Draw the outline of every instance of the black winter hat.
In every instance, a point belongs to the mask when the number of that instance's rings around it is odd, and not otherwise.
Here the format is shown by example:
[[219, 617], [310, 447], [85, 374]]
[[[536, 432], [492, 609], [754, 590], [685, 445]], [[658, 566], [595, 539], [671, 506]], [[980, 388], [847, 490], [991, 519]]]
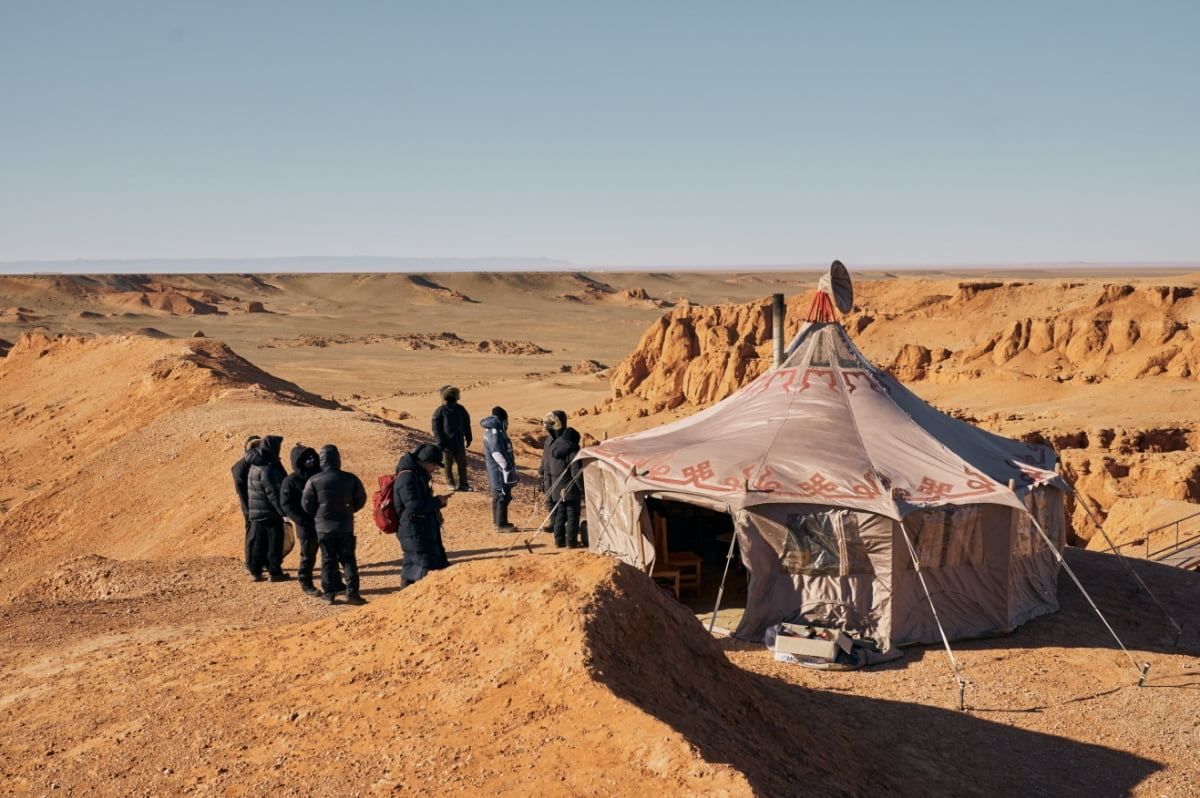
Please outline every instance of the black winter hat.
[[422, 444], [414, 451], [414, 455], [418, 462], [425, 463], [441, 463], [443, 458], [442, 448], [434, 444]]
[[508, 415], [506, 411], [503, 407], [497, 406], [492, 408], [491, 414], [502, 421], [508, 421]]

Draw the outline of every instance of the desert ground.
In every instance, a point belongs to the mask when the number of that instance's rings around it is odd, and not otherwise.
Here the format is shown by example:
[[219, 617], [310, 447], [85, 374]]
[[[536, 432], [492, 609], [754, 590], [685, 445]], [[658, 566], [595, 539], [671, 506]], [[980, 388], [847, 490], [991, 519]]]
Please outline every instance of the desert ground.
[[[1076, 492], [1057, 611], [1001, 637], [905, 648], [902, 659], [853, 671], [825, 671], [777, 661], [762, 644], [708, 632], [712, 592], [682, 604], [633, 567], [588, 551], [557, 551], [539, 530], [546, 513], [534, 486], [545, 412], [561, 408], [589, 442], [661, 424], [715, 403], [771, 365], [770, 295], [785, 294], [789, 338], [807, 313], [821, 272], [96, 275], [0, 275], [0, 612], [3, 618], [0, 793], [20, 795], [505, 795], [594, 796], [989, 795], [1188, 796], [1200, 794], [1200, 573], [1144, 559], [1145, 552], [1198, 531], [1200, 448], [1195, 411], [1200, 382], [1200, 269], [1057, 269], [855, 272], [855, 304], [840, 320], [864, 353], [942, 411], [1005, 435], [1053, 445]], [[505, 406], [522, 476], [511, 512], [521, 534], [494, 532], [477, 438], [469, 453], [474, 491], [454, 494], [445, 513], [450, 566], [399, 592], [399, 546], [358, 514], [358, 552], [367, 606], [323, 605], [286, 583], [251, 583], [242, 564], [242, 521], [228, 472], [249, 433], [283, 435], [285, 445], [335, 443], [370, 491], [402, 453], [429, 439], [429, 420], [443, 384], [457, 385], [474, 420]]]

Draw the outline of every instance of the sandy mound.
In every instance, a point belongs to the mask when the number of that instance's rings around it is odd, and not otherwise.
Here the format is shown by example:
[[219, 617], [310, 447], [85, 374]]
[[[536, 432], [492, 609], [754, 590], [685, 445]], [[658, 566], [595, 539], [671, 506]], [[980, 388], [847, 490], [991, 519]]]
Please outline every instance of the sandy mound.
[[577, 287], [576, 290], [570, 291], [561, 295], [560, 299], [587, 304], [607, 304], [628, 307], [653, 308], [663, 308], [670, 307], [672, 303], [651, 297], [643, 287], [618, 289], [607, 283], [595, 279], [581, 273], [575, 273], [571, 276]]
[[[200, 636], [151, 646], [109, 646], [102, 657], [80, 657], [69, 665], [73, 700], [90, 711], [71, 718], [48, 712], [39, 695], [16, 693], [5, 716], [24, 727], [4, 731], [15, 746], [5, 766], [10, 785], [79, 781], [82, 764], [121, 793], [181, 793], [194, 786], [211, 793], [262, 787], [276, 794], [339, 795], [376, 793], [578, 795], [686, 794], [702, 784], [707, 795], [785, 794], [799, 778], [821, 785], [813, 794], [862, 794], [870, 785], [892, 791], [899, 783], [879, 765], [847, 770], [836, 765], [853, 754], [848, 740], [780, 719], [754, 679], [732, 665], [692, 617], [639, 574], [608, 558], [582, 554], [567, 558], [522, 558], [502, 563], [469, 563], [432, 576], [408, 591], [375, 602], [358, 612], [303, 625]], [[93, 569], [91, 593], [111, 593], [113, 565], [93, 559], [73, 563], [53, 579], [73, 584]], [[337, 780], [312, 781], [330, 762], [332, 740], [336, 742]], [[127, 685], [152, 682], [161, 686], [151, 694], [128, 695]], [[142, 565], [136, 569], [152, 584], [154, 569]], [[144, 593], [168, 600], [161, 585]], [[227, 704], [236, 690], [237, 712]], [[23, 668], [20, 686], [32, 675]]]
[[30, 309], [21, 307], [10, 307], [0, 311], [0, 320], [7, 322], [18, 323], [29, 323], [41, 321], [43, 317], [39, 315], [34, 311]]
[[[20, 567], [49, 555], [64, 559], [98, 534], [116, 556], [144, 556], [149, 552], [171, 552], [175, 543], [142, 535], [141, 530], [172, 522], [180, 529], [202, 530], [221, 525], [237, 504], [229, 502], [228, 471], [249, 431], [267, 429], [291, 407], [300, 415], [329, 414], [339, 422], [353, 417], [334, 409], [339, 406], [259, 370], [214, 339], [183, 341], [134, 336], [98, 339], [25, 335], [0, 363], [0, 382], [6, 386], [5, 405], [0, 411], [6, 433], [0, 456], [0, 511], [4, 512], [5, 532], [27, 542], [0, 563], [0, 573], [10, 573], [3, 592], [15, 591], [31, 574]], [[308, 421], [296, 429], [326, 430], [333, 424]], [[30, 548], [35, 540], [44, 552]]]
[[[581, 553], [465, 561], [402, 592], [376, 594], [366, 608], [331, 608], [299, 598], [293, 586], [229, 582], [237, 562], [206, 559], [121, 563], [94, 556], [70, 561], [32, 587], [31, 598], [5, 614], [9, 645], [0, 655], [7, 674], [0, 727], [10, 749], [0, 771], [13, 791], [91, 788], [101, 795], [268, 792], [281, 795], [647, 795], [944, 795], [1130, 793], [1160, 769], [1155, 762], [1125, 753], [1183, 690], [1136, 688], [1119, 653], [1094, 649], [1103, 632], [1085, 600], [1066, 585], [1063, 612], [1024, 627], [999, 649], [996, 641], [959, 645], [960, 665], [969, 677], [968, 714], [914, 703], [914, 697], [949, 693], [954, 685], [938, 652], [910, 651], [903, 661], [873, 672], [814, 673], [772, 661], [762, 647], [712, 639], [687, 611], [638, 573], [612, 559]], [[1148, 597], [1101, 595], [1105, 610], [1133, 646], [1170, 649], [1170, 634]], [[1133, 586], [1110, 556], [1072, 557], [1086, 583]], [[1184, 572], [1147, 573], [1143, 577], [1171, 592], [1173, 612], [1197, 593]], [[1158, 794], [1189, 794], [1196, 777], [1176, 767], [1152, 780]], [[1189, 677], [1156, 654], [1153, 687], [1183, 687]], [[1077, 724], [1090, 725], [1105, 745], [1083, 745], [1060, 735]], [[1044, 760], [1089, 762], [1089, 768], [1039, 769]], [[1017, 727], [1031, 721], [1046, 729], [1034, 734]], [[804, 689], [793, 682], [806, 676], [820, 681]]]
[[417, 291], [417, 296], [421, 297], [428, 301], [440, 303], [475, 303], [470, 297], [455, 290], [444, 287], [428, 277], [419, 275], [413, 275], [408, 278]]

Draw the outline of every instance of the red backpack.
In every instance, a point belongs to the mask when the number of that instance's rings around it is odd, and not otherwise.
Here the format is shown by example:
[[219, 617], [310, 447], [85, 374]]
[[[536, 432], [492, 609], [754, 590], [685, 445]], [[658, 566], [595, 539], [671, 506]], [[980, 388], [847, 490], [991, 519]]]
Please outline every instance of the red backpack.
[[379, 477], [379, 489], [373, 493], [372, 498], [373, 515], [374, 521], [382, 534], [394, 534], [398, 531], [399, 521], [399, 513], [393, 503], [393, 484], [397, 475], [393, 473]]

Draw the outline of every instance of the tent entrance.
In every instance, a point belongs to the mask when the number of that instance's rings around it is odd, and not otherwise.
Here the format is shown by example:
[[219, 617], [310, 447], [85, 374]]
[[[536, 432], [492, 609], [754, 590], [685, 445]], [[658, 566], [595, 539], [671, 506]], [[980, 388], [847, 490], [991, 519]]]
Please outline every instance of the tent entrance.
[[735, 549], [733, 562], [725, 569], [735, 526], [729, 513], [698, 505], [669, 499], [648, 498], [645, 504], [651, 528], [665, 530], [665, 547], [668, 558], [686, 558], [690, 553], [699, 559], [699, 588], [682, 587], [678, 599], [698, 613], [711, 614], [724, 575], [725, 587], [721, 600], [722, 612], [718, 625], [727, 627], [726, 611], [735, 612], [739, 618], [745, 607], [747, 575]]

